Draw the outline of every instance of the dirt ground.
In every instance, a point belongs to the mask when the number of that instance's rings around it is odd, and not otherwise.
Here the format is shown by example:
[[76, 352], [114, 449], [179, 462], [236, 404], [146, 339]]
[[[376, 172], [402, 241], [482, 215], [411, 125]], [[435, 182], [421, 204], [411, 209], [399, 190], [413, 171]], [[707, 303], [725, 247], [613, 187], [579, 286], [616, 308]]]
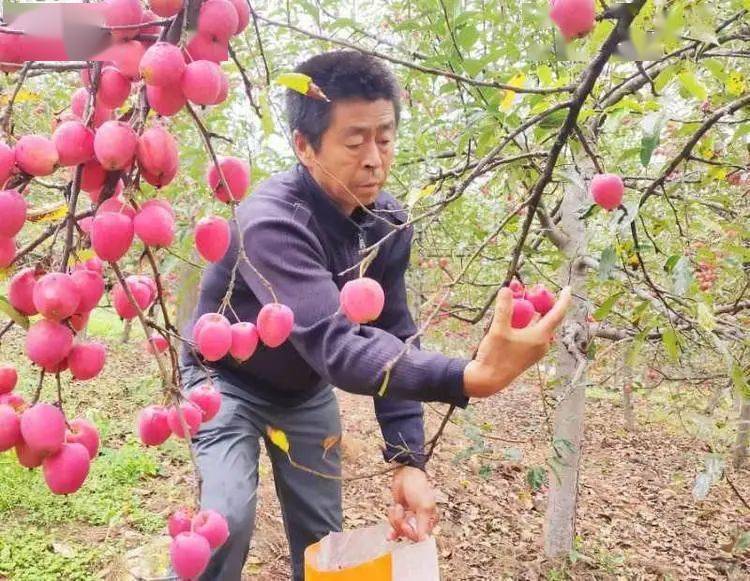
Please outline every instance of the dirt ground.
[[[701, 465], [703, 452], [696, 442], [661, 425], [648, 422], [647, 403], [641, 401], [638, 430], [632, 434], [622, 429], [622, 412], [615, 398], [589, 401], [579, 506], [577, 562], [556, 567], [544, 560], [541, 543], [547, 487], [533, 494], [526, 480], [528, 467], [542, 465], [549, 448], [545, 443], [545, 415], [535, 388], [521, 385], [492, 400], [474, 403], [447, 427], [441, 444], [428, 467], [438, 491], [441, 520], [436, 532], [442, 577], [453, 581], [503, 579], [750, 579], [750, 553], [732, 554], [731, 549], [740, 532], [750, 529], [750, 515], [724, 481], [712, 488], [706, 501], [698, 502], [690, 495], [694, 477]], [[287, 578], [287, 549], [269, 467], [265, 458], [259, 501], [259, 517], [245, 578], [270, 581]], [[345, 469], [350, 475], [372, 470], [379, 463], [380, 436], [370, 400], [338, 391], [343, 416]], [[389, 500], [388, 476], [347, 482], [344, 488], [345, 527], [361, 527], [383, 520]], [[484, 429], [486, 448], [467, 459], [455, 461], [472, 443], [472, 428], [469, 423]], [[428, 434], [435, 430], [447, 405], [426, 407]], [[745, 498], [750, 498], [750, 472], [733, 473], [733, 482]]]

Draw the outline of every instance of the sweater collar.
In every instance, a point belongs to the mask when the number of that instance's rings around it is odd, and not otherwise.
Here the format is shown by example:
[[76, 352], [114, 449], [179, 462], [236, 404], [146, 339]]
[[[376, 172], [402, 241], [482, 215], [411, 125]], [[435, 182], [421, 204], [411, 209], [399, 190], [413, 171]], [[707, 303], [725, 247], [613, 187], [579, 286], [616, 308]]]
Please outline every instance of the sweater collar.
[[[294, 169], [296, 175], [302, 186], [303, 193], [312, 204], [315, 216], [324, 227], [336, 233], [349, 234], [355, 233], [373, 224], [375, 220], [374, 216], [370, 215], [359, 206], [354, 210], [351, 216], [347, 216], [333, 201], [317, 182], [306, 167], [298, 162]], [[369, 210], [374, 211], [380, 208], [380, 194], [375, 202], [366, 206]]]

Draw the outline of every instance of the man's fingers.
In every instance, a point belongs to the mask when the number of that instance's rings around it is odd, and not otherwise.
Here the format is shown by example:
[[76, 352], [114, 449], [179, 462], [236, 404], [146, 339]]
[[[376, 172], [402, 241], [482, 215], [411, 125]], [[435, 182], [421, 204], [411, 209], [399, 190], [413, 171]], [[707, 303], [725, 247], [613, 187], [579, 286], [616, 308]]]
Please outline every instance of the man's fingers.
[[404, 524], [405, 535], [409, 538], [414, 541], [419, 541], [418, 528], [418, 524], [416, 516], [412, 513], [407, 511], [407, 515], [405, 519]]
[[550, 333], [562, 322], [569, 307], [572, 301], [571, 288], [572, 287], [566, 286], [561, 291], [553, 308], [541, 319], [541, 322]]
[[418, 511], [416, 515], [417, 523], [417, 540], [420, 541], [426, 540], [428, 536], [431, 532], [437, 520], [437, 515], [434, 509], [422, 510]]
[[389, 522], [393, 530], [389, 537], [392, 540], [399, 537], [401, 534], [402, 525], [404, 518], [404, 507], [400, 504], [396, 504], [389, 507], [388, 516]]
[[492, 323], [492, 328], [498, 331], [504, 331], [510, 327], [512, 312], [512, 291], [507, 287], [503, 287], [498, 291], [496, 298], [496, 302], [494, 315]]
[[418, 524], [413, 513], [407, 512], [401, 504], [397, 504], [389, 508], [389, 521], [394, 530], [389, 536], [389, 540], [394, 540], [400, 537], [406, 537], [415, 541], [417, 540], [417, 528]]

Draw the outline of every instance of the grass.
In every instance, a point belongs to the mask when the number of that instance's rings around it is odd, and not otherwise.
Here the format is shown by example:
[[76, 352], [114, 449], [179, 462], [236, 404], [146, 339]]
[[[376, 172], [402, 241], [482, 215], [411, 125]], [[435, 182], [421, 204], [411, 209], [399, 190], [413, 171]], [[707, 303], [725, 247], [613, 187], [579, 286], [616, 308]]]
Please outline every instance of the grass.
[[91, 579], [91, 568], [100, 560], [101, 552], [99, 548], [93, 548], [85, 542], [57, 542], [53, 540], [58, 534], [48, 534], [36, 529], [14, 527], [13, 534], [0, 534], [0, 576], [5, 575], [12, 579], [27, 581], [56, 581], [62, 579], [69, 581]]
[[124, 324], [113, 309], [98, 308], [93, 311], [88, 323], [87, 332], [90, 337], [110, 338], [114, 340], [118, 339], [122, 336], [124, 329]]

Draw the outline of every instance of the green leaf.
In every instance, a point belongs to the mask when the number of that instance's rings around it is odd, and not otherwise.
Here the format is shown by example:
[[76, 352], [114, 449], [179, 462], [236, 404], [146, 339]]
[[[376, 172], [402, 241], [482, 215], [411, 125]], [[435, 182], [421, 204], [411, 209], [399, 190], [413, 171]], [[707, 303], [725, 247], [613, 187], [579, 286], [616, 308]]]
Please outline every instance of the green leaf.
[[605, 300], [600, 307], [599, 306], [593, 314], [593, 318], [599, 321], [603, 320], [609, 314], [619, 298], [624, 292], [619, 292], [612, 295]]
[[561, 109], [555, 111], [549, 115], [539, 122], [539, 126], [545, 128], [556, 128], [561, 126], [566, 118], [568, 113], [566, 109]]
[[734, 363], [731, 370], [731, 379], [738, 393], [745, 399], [750, 399], [750, 386], [748, 382], [748, 378], [745, 374], [741, 366], [736, 363]]
[[537, 67], [536, 73], [542, 85], [546, 87], [552, 85], [554, 81], [553, 79], [552, 70], [548, 65], [544, 64]]
[[331, 23], [326, 25], [333, 29], [349, 27], [352, 28], [357, 28], [359, 27], [358, 23], [354, 20], [349, 18], [339, 18]]
[[665, 262], [663, 268], [665, 272], [670, 273], [672, 272], [675, 266], [681, 257], [679, 254], [675, 254], [669, 257]]
[[669, 65], [662, 70], [657, 76], [654, 80], [654, 85], [657, 91], [661, 93], [666, 86], [673, 80], [678, 69], [677, 65]]
[[[750, 532], [746, 531], [739, 535], [735, 543], [733, 548], [733, 552], [739, 553], [743, 553], [746, 549], [750, 547]], [[749, 9], [750, 7], [750, 0], [746, 0], [746, 4]]]
[[702, 61], [702, 66], [710, 72], [716, 79], [722, 83], [726, 81], [728, 74], [726, 68], [726, 64], [717, 59], [706, 59]]
[[478, 474], [483, 480], [489, 480], [493, 474], [493, 467], [487, 464], [483, 464], [480, 468]]
[[650, 309], [652, 305], [650, 301], [646, 300], [643, 300], [633, 309], [632, 316], [634, 320], [638, 320], [644, 313]]
[[297, 4], [302, 6], [308, 14], [312, 15], [317, 23], [320, 24], [320, 13], [319, 8], [310, 2], [306, 0], [297, 0]]
[[679, 358], [679, 353], [678, 338], [676, 332], [671, 328], [666, 329], [662, 335], [662, 341], [666, 354], [673, 362], [677, 362]]
[[698, 100], [703, 101], [707, 99], [707, 92], [705, 88], [692, 71], [684, 70], [679, 76], [680, 83], [686, 90]]
[[486, 64], [483, 60], [470, 58], [465, 58], [461, 63], [465, 71], [471, 76], [476, 76], [482, 69]]
[[644, 135], [641, 140], [641, 146], [639, 154], [641, 163], [645, 168], [649, 163], [654, 150], [658, 147], [659, 141], [659, 135], [646, 136]]
[[527, 483], [532, 491], [532, 492], [536, 492], [542, 488], [547, 480], [548, 476], [547, 471], [544, 466], [532, 466], [527, 470], [526, 479]]
[[611, 276], [611, 274], [617, 261], [617, 254], [614, 247], [610, 246], [603, 250], [600, 257], [598, 274], [597, 276], [600, 281], [608, 280]]
[[645, 168], [649, 164], [654, 150], [658, 147], [660, 140], [660, 136], [665, 120], [663, 113], [652, 113], [644, 118], [643, 127], [643, 134], [641, 139], [640, 158], [641, 163]]
[[8, 301], [5, 296], [0, 296], [0, 310], [10, 317], [13, 321], [24, 329], [28, 330], [29, 326], [29, 319], [24, 315], [15, 309]]
[[456, 34], [458, 46], [465, 50], [469, 50], [477, 41], [480, 35], [479, 30], [473, 25], [468, 25], [461, 28]]

